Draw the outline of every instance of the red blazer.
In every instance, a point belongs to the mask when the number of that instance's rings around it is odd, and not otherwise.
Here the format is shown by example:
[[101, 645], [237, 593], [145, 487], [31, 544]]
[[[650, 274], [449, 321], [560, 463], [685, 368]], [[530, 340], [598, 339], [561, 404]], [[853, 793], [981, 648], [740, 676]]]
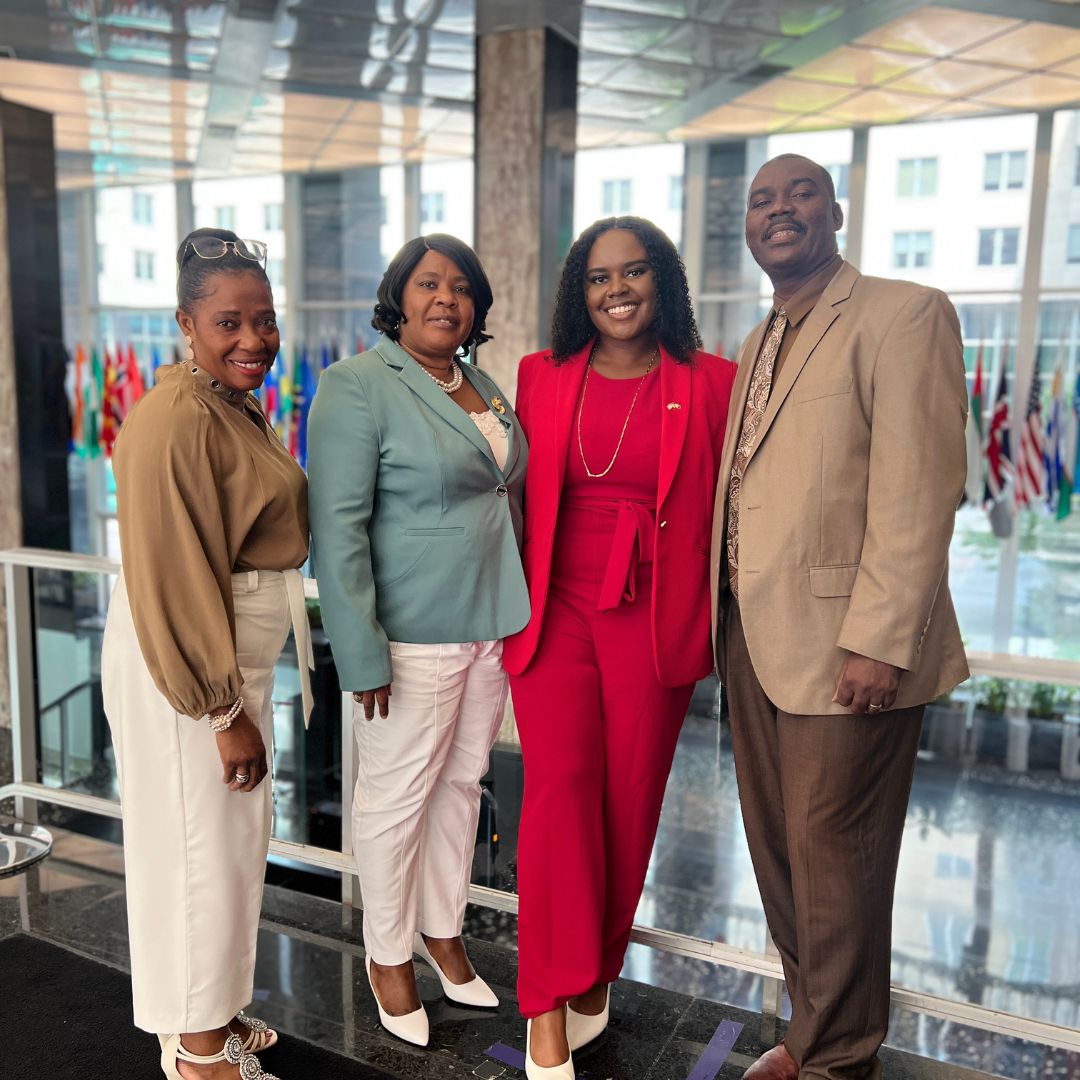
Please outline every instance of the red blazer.
[[[680, 363], [660, 347], [661, 394], [663, 405], [651, 606], [655, 667], [662, 686], [683, 686], [710, 674], [712, 666], [709, 562], [713, 507], [729, 403], [736, 370], [733, 362], [698, 351], [687, 364]], [[558, 366], [547, 351], [524, 356], [519, 365], [516, 411], [530, 443], [525, 490], [524, 568], [531, 601], [531, 618], [525, 629], [505, 639], [503, 665], [512, 676], [523, 672], [535, 653], [542, 628], [550, 577], [558, 513], [576, 406], [591, 349], [592, 342]]]

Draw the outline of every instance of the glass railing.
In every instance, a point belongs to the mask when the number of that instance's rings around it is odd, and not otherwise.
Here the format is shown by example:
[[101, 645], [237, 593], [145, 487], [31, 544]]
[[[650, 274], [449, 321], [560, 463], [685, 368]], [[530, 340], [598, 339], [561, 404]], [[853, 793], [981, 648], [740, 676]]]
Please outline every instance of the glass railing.
[[[975, 678], [927, 711], [901, 855], [894, 920], [893, 983], [896, 1002], [927, 1013], [1080, 1050], [1080, 934], [1080, 663], [971, 654]], [[9, 583], [8, 628], [12, 652], [17, 793], [87, 813], [116, 815], [115, 763], [101, 697], [100, 652], [105, 613], [117, 565], [105, 559], [22, 550], [0, 554]], [[635, 929], [636, 948], [628, 955], [626, 975], [649, 980], [662, 968], [665, 954], [676, 953], [774, 979], [781, 971], [770, 945], [742, 826], [728, 732], [715, 679], [698, 685], [681, 736]], [[298, 872], [302, 887], [347, 900], [352, 896], [348, 830], [355, 773], [350, 697], [342, 695], [318, 611], [315, 582], [306, 583], [313, 628], [315, 709], [309, 731], [303, 727], [296, 656], [290, 640], [278, 665], [274, 696], [275, 819], [270, 871]], [[509, 722], [493, 753], [474, 850], [473, 902], [508, 911], [516, 910], [517, 823], [524, 780], [520, 752]], [[761, 1007], [761, 998], [731, 1003]]]

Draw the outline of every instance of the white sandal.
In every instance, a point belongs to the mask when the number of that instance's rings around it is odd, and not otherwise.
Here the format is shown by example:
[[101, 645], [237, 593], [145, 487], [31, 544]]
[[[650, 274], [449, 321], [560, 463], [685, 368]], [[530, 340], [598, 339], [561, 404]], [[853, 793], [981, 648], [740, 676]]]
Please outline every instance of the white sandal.
[[179, 1062], [200, 1065], [210, 1065], [225, 1062], [238, 1066], [241, 1080], [279, 1080], [275, 1076], [264, 1071], [258, 1059], [244, 1050], [244, 1043], [238, 1035], [231, 1035], [227, 1038], [221, 1051], [216, 1054], [205, 1056], [192, 1054], [182, 1046], [180, 1034], [165, 1036], [160, 1062], [162, 1070], [167, 1080], [185, 1080], [177, 1067]]
[[[249, 1034], [243, 1042], [243, 1051], [248, 1054], [258, 1054], [273, 1047], [279, 1040], [278, 1033], [267, 1025], [263, 1020], [248, 1016], [241, 1009], [234, 1019], [249, 1029]], [[159, 1033], [158, 1037], [160, 1046], [164, 1049], [165, 1041], [169, 1036]]]

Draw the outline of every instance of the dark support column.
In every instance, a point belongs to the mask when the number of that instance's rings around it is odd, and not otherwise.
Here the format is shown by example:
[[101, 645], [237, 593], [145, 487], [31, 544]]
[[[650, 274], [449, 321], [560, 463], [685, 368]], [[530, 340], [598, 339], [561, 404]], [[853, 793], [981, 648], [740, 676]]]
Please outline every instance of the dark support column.
[[566, 36], [544, 25], [499, 30], [498, 23], [480, 18], [478, 13], [476, 104], [475, 226], [476, 246], [495, 291], [495, 305], [487, 323], [496, 340], [485, 346], [477, 358], [512, 399], [516, 388], [516, 366], [520, 356], [548, 344], [552, 302], [562, 260], [572, 240], [574, 156], [575, 152], [578, 49]]
[[[18, 478], [18, 496], [10, 488], [0, 514], [4, 517], [3, 542], [63, 550], [70, 549], [67, 463], [71, 421], [65, 390], [66, 358], [63, 346], [58, 212], [52, 114], [0, 101], [0, 200], [6, 225], [0, 237], [8, 289], [0, 288], [0, 382], [15, 400], [5, 399], [0, 425], [1, 472]], [[21, 518], [21, 528], [12, 524]]]

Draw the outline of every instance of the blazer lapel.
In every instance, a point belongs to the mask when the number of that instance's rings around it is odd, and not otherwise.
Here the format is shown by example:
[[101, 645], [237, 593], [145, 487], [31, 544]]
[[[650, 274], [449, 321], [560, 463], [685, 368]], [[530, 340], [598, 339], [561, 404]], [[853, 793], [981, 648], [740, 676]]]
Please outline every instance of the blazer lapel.
[[[400, 377], [404, 384], [430, 408], [467, 439], [497, 468], [489, 444], [465, 411], [457, 405], [436, 385], [434, 381], [419, 365], [405, 354], [408, 362], [401, 365]], [[463, 368], [467, 373], [468, 365], [463, 364]]]
[[660, 372], [662, 404], [660, 461], [657, 505], [658, 511], [668, 494], [677, 470], [687, 432], [692, 402], [692, 363], [679, 363], [660, 345]]
[[859, 272], [846, 263], [826, 288], [821, 298], [808, 316], [771, 392], [766, 410], [748, 459], [747, 466], [760, 446], [779, 411], [812, 353], [840, 313], [835, 306], [850, 298], [851, 290]]
[[554, 479], [553, 505], [557, 506], [561, 496], [575, 412], [581, 391], [582, 384], [588, 369], [588, 360], [594, 344], [591, 340], [586, 346], [556, 367], [556, 391], [555, 395], [552, 451], [556, 468], [551, 471]]

